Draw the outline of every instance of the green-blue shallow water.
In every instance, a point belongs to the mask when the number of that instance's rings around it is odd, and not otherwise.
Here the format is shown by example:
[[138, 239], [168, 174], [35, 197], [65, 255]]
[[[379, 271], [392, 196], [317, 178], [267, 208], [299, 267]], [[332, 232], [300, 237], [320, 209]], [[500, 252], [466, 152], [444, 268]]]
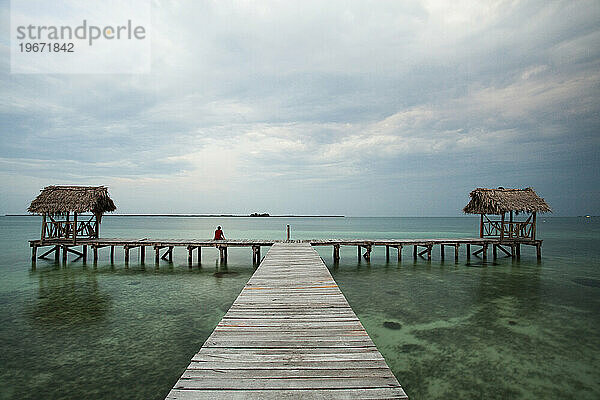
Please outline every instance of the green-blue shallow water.
[[[468, 264], [462, 248], [459, 263], [455, 263], [450, 248], [445, 262], [441, 262], [437, 246], [431, 262], [412, 259], [411, 249], [405, 249], [402, 263], [397, 262], [393, 251], [389, 263], [382, 248], [375, 248], [371, 262], [358, 262], [356, 248], [342, 248], [340, 265], [333, 266], [331, 247], [317, 248], [348, 300], [411, 399], [600, 399], [600, 221], [595, 218], [543, 218], [539, 219], [538, 236], [544, 240], [542, 261], [537, 263], [534, 248], [524, 247], [520, 261], [504, 258], [484, 263], [474, 256]], [[108, 249], [101, 250], [98, 267], [71, 260], [65, 266], [41, 259], [32, 271], [27, 240], [39, 236], [40, 220], [35, 217], [0, 217], [0, 399], [162, 399], [239, 293], [253, 271], [250, 249], [230, 249], [227, 267], [219, 266], [217, 250], [204, 249], [201, 267], [187, 268], [187, 251], [176, 248], [173, 265], [165, 262], [155, 269], [150, 251], [145, 268], [137, 263], [137, 250], [133, 250], [129, 268], [125, 270], [119, 248], [115, 265], [108, 263]], [[101, 235], [105, 237], [210, 238], [217, 224], [223, 225], [227, 238], [283, 238], [286, 223], [291, 225], [294, 239], [325, 238], [395, 238], [474, 237], [478, 230], [476, 218], [188, 218], [104, 216]]]

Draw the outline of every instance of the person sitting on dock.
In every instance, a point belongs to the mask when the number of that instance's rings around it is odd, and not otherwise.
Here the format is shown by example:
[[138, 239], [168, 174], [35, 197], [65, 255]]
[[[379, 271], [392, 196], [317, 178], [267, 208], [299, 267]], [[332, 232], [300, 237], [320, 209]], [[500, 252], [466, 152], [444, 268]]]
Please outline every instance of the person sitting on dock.
[[225, 238], [224, 234], [222, 230], [221, 226], [218, 226], [215, 232], [214, 239], [215, 240], [224, 240]]

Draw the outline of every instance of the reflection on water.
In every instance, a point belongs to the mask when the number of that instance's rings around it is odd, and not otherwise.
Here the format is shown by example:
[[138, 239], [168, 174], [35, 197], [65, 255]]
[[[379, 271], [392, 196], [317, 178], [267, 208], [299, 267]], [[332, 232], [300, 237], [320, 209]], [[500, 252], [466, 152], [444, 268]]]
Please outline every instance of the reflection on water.
[[106, 315], [110, 307], [110, 297], [108, 293], [101, 291], [97, 275], [75, 270], [66, 269], [59, 274], [51, 273], [54, 271], [47, 271], [36, 273], [39, 283], [37, 301], [30, 305], [27, 314], [32, 320], [34, 324], [68, 326], [73, 325], [99, 323]]

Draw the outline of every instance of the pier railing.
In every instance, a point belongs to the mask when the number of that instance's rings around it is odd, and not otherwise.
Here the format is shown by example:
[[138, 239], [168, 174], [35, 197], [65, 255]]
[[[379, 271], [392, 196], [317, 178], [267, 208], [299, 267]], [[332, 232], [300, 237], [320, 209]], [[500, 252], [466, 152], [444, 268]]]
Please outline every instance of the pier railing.
[[534, 224], [531, 220], [523, 221], [516, 221], [510, 222], [498, 220], [492, 220], [488, 219], [483, 222], [483, 237], [491, 237], [509, 239], [518, 239], [523, 238], [530, 239], [534, 239]]
[[98, 223], [94, 218], [86, 221], [49, 221], [45, 222], [43, 235], [44, 239], [61, 238], [72, 238], [75, 236], [81, 238], [94, 238], [97, 234]]

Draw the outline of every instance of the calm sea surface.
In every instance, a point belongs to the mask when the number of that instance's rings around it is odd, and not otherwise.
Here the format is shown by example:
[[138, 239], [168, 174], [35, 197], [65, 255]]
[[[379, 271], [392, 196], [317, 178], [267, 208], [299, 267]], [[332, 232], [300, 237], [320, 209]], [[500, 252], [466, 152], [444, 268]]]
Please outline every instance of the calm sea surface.
[[[342, 248], [340, 266], [333, 267], [331, 247], [317, 248], [345, 295], [411, 399], [600, 399], [600, 218], [539, 218], [538, 236], [544, 240], [542, 262], [537, 262], [534, 248], [524, 247], [520, 261], [504, 258], [484, 263], [476, 257], [467, 263], [462, 249], [458, 264], [449, 250], [445, 262], [440, 261], [439, 248], [435, 248], [432, 261], [412, 259], [411, 249], [405, 249], [402, 263], [396, 262], [394, 252], [389, 263], [382, 248], [375, 248], [371, 262], [358, 262], [356, 248]], [[109, 249], [101, 249], [98, 267], [72, 260], [65, 266], [41, 259], [32, 271], [27, 240], [39, 237], [40, 219], [35, 217], [0, 217], [0, 399], [163, 399], [253, 273], [250, 249], [230, 249], [227, 267], [219, 266], [217, 249], [204, 249], [201, 268], [188, 269], [186, 249], [175, 249], [174, 263], [162, 262], [157, 270], [153, 264], [153, 252], [148, 252], [145, 268], [137, 263], [137, 250], [133, 250], [129, 269], [124, 269], [122, 250], [117, 250], [116, 265], [109, 265]], [[405, 238], [472, 237], [478, 233], [478, 218], [188, 218], [104, 216], [101, 235], [105, 237], [210, 238], [217, 223], [223, 226], [227, 238], [261, 238], [284, 239], [285, 224], [291, 224], [293, 239], [326, 238]]]

